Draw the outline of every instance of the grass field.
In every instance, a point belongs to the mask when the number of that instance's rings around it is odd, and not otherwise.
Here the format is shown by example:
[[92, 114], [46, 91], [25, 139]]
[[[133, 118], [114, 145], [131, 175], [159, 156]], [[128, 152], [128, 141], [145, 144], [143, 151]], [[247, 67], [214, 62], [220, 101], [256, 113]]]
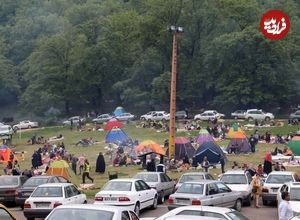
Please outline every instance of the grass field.
[[[42, 128], [34, 130], [23, 131], [14, 135], [13, 140], [14, 147], [13, 150], [17, 152], [26, 151], [25, 160], [20, 162], [21, 169], [30, 168], [31, 166], [31, 156], [34, 151], [40, 147], [39, 145], [28, 145], [27, 141], [31, 138], [33, 134], [47, 138], [61, 134], [65, 137], [63, 141], [68, 151], [72, 154], [78, 156], [83, 153], [87, 156], [92, 166], [92, 171], [90, 175], [95, 178], [96, 190], [85, 191], [89, 197], [93, 197], [95, 194], [103, 185], [108, 179], [108, 172], [114, 171], [118, 172], [118, 177], [132, 177], [137, 172], [142, 170], [141, 166], [118, 167], [114, 167], [108, 164], [108, 157], [105, 158], [107, 163], [106, 173], [101, 175], [94, 172], [96, 160], [99, 152], [105, 152], [104, 147], [107, 145], [104, 143], [106, 132], [90, 131], [78, 132], [65, 127], [50, 127], [48, 128]], [[168, 138], [168, 133], [164, 132], [158, 132], [154, 129], [140, 128], [136, 128], [135, 123], [130, 123], [132, 124], [125, 125], [123, 129], [131, 138], [136, 139], [140, 142], [144, 140], [153, 140], [163, 145], [164, 140]], [[263, 159], [266, 152], [274, 149], [276, 146], [272, 144], [259, 144], [257, 147], [258, 152], [254, 154], [228, 155], [229, 163], [225, 166], [228, 170], [232, 165], [233, 161], [236, 161], [240, 164], [246, 163], [258, 165], [259, 163], [263, 163]], [[273, 134], [286, 134], [290, 132], [295, 132], [299, 128], [296, 126], [282, 126], [284, 127], [276, 128], [261, 129], [258, 131], [262, 133], [269, 131]], [[85, 147], [74, 146], [75, 143], [82, 138], [88, 138], [91, 137], [96, 141], [101, 143]], [[197, 135], [198, 131], [194, 131], [192, 132], [180, 132], [176, 134], [177, 136], [194, 137]], [[216, 177], [220, 172], [220, 168], [210, 169], [209, 172]], [[177, 172], [170, 172], [169, 175], [172, 178], [177, 178], [182, 174]], [[81, 181], [81, 176], [77, 176], [72, 181], [78, 185]], [[221, 146], [226, 146], [229, 141], [225, 140], [217, 143]], [[288, 169], [293, 170], [300, 174], [300, 168]], [[4, 164], [0, 164], [1, 173], [3, 173]], [[247, 134], [253, 133], [253, 131], [247, 131]]]

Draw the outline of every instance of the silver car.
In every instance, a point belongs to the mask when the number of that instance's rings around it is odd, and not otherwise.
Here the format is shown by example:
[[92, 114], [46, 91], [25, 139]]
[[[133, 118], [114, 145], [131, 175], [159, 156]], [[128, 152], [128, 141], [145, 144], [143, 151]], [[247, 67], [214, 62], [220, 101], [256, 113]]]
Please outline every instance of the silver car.
[[176, 183], [168, 176], [164, 173], [160, 172], [139, 172], [141, 173], [137, 173], [134, 177], [136, 179], [141, 179], [145, 181], [150, 187], [157, 190], [159, 196], [158, 198], [158, 202], [160, 203], [164, 203], [164, 199], [167, 195], [168, 196], [174, 192], [175, 186]]
[[113, 118], [110, 114], [103, 114], [98, 116], [96, 116], [98, 117], [92, 120], [94, 123], [100, 123], [98, 124], [106, 122]]
[[204, 180], [200, 181], [188, 182], [183, 183], [175, 193], [170, 195], [168, 202], [169, 202], [168, 209], [171, 210], [175, 208], [187, 205], [200, 205], [213, 206], [233, 208], [237, 210], [237, 211], [241, 211], [242, 205], [242, 194], [239, 192], [233, 191], [224, 183], [220, 181], [210, 180]]
[[213, 176], [211, 174], [204, 172], [188, 172], [186, 173], [185, 173], [180, 177], [178, 182], [177, 183], [175, 187], [175, 191], [176, 190], [185, 182], [192, 181], [211, 180], [214, 180]]

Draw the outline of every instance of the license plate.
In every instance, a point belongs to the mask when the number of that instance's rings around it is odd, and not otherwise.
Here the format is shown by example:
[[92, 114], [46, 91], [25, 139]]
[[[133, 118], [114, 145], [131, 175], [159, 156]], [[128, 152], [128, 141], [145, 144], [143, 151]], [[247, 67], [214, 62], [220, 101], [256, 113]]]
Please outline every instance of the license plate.
[[190, 204], [190, 200], [181, 199], [177, 199], [177, 203], [182, 204]]
[[273, 192], [277, 192], [279, 190], [277, 189], [273, 189]]
[[23, 193], [24, 196], [30, 196], [32, 194], [30, 193]]
[[39, 208], [46, 208], [47, 207], [48, 209], [49, 205], [50, 204], [44, 203], [40, 203], [36, 204], [36, 207]]
[[117, 198], [111, 197], [107, 197], [103, 199], [106, 201], [117, 201]]

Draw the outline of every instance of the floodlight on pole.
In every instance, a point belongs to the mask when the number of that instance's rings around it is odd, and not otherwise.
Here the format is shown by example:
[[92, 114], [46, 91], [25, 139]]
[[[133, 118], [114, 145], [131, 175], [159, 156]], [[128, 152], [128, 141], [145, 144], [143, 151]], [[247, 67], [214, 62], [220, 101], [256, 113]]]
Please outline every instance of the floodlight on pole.
[[176, 122], [175, 118], [176, 110], [176, 88], [177, 68], [177, 36], [182, 33], [183, 33], [183, 28], [181, 27], [177, 27], [173, 25], [172, 25], [168, 27], [169, 32], [171, 32], [173, 36], [172, 57], [172, 65], [171, 82], [170, 103], [170, 113], [169, 134], [169, 155], [168, 155], [170, 159], [174, 157], [175, 153], [175, 138]]

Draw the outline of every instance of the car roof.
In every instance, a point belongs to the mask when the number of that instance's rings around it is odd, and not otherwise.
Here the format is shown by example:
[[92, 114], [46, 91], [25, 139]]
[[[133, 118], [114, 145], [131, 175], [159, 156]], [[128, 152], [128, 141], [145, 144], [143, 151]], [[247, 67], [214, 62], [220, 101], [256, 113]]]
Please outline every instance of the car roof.
[[138, 174], [160, 174], [165, 172], [139, 172], [137, 174], [136, 172], [136, 176]]
[[73, 185], [75, 184], [69, 183], [45, 183], [47, 184], [42, 184], [37, 187], [61, 187], [66, 186]]
[[244, 170], [230, 170], [226, 171], [223, 175], [228, 174], [244, 174], [248, 171]]
[[222, 181], [214, 180], [206, 180], [204, 179], [202, 180], [203, 179], [196, 181], [188, 181], [183, 183], [183, 184], [188, 183], [195, 183], [200, 184], [198, 183], [204, 184], [213, 183], [220, 182]]
[[169, 216], [163, 219], [168, 220], [180, 220], [184, 219], [191, 220], [199, 220], [197, 219], [206, 220], [221, 220], [222, 218], [213, 217], [203, 216], [186, 215], [185, 215], [176, 215], [172, 216]]
[[182, 174], [182, 176], [185, 175], [203, 175], [208, 174], [210, 173], [202, 172], [189, 172]]
[[295, 172], [291, 171], [272, 171], [272, 172], [268, 174], [268, 176], [271, 175], [292, 175], [297, 174]]
[[136, 181], [136, 179], [128, 178], [123, 178], [119, 179], [113, 179], [108, 182], [126, 182], [124, 181], [128, 182], [132, 182]]
[[217, 211], [221, 213], [226, 213], [232, 211], [236, 211], [233, 209], [224, 207], [220, 207], [204, 206], [192, 206], [188, 205], [190, 206], [185, 206], [177, 208], [175, 209], [178, 210], [192, 210], [207, 211], [211, 211], [215, 212]]
[[111, 211], [126, 210], [130, 210], [127, 207], [117, 206], [102, 205], [94, 204], [69, 204], [67, 205], [62, 205], [55, 208], [56, 209], [77, 209], [81, 208], [83, 209], [100, 210]]

